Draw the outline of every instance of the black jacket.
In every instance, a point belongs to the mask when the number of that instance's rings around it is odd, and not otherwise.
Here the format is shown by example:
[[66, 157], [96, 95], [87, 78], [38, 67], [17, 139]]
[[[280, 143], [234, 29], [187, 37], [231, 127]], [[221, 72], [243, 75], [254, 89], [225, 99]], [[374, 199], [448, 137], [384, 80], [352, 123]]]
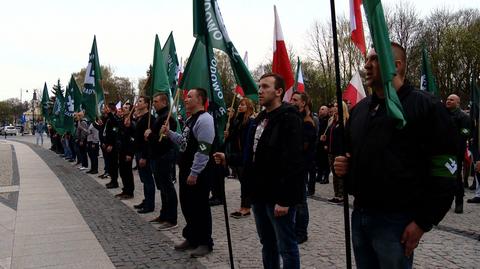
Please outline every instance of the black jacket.
[[[303, 177], [303, 160], [302, 156], [303, 146], [303, 121], [297, 109], [289, 104], [282, 104], [280, 107], [270, 112], [262, 111], [255, 120], [253, 128], [250, 129], [249, 136], [249, 161], [245, 168], [246, 177], [250, 181], [248, 185], [250, 189], [246, 190], [254, 202], [278, 204], [282, 206], [293, 206], [301, 202], [303, 198], [302, 188], [304, 188]], [[264, 119], [269, 120], [258, 142], [255, 153], [253, 155], [253, 148], [256, 128]]]
[[449, 209], [451, 205], [455, 183], [454, 169], [446, 169], [454, 163], [456, 150], [455, 129], [452, 121], [440, 100], [427, 92], [416, 90], [410, 85], [406, 84], [397, 92], [406, 117], [407, 125], [402, 129], [396, 129], [396, 123], [392, 118], [387, 116], [385, 100], [377, 98], [375, 94], [364, 99], [354, 107], [346, 128], [347, 142], [347, 152], [351, 153], [348, 181], [348, 191], [355, 196], [354, 207], [388, 213], [393, 212], [403, 212], [411, 215], [413, 220], [425, 231], [431, 230], [432, 225], [437, 225]]
[[453, 121], [454, 121], [457, 133], [457, 139], [458, 139], [457, 143], [458, 147], [457, 158], [460, 162], [461, 161], [463, 160], [466, 149], [466, 143], [470, 136], [470, 128], [471, 130], [470, 124], [471, 120], [469, 115], [459, 109], [457, 109], [453, 111], [449, 111], [450, 116], [451, 116]]
[[[151, 129], [152, 131], [148, 137], [149, 149], [150, 153], [149, 153], [152, 158], [156, 159], [160, 157], [168, 152], [174, 148], [174, 143], [167, 137], [163, 137], [161, 142], [159, 142], [161, 128], [164, 124], [168, 116], [169, 111], [169, 107], [165, 107], [158, 111], [157, 112], [157, 117], [153, 123]], [[175, 132], [177, 128], [177, 124], [175, 120], [172, 115], [169, 119], [169, 129]]]
[[[145, 113], [145, 114], [136, 120], [134, 128], [135, 129], [133, 137], [134, 137], [134, 153], [139, 154], [140, 158], [146, 159], [149, 158], [149, 154], [148, 145], [147, 141], [145, 141], [144, 134], [146, 130], [147, 128], [148, 130], [148, 117], [149, 117], [148, 113]], [[150, 120], [153, 122], [155, 121], [155, 117], [152, 115]]]
[[119, 133], [120, 131], [118, 119], [113, 113], [108, 113], [106, 122], [105, 123], [103, 130], [104, 141], [103, 141], [105, 145], [114, 147], [114, 151], [119, 149]]

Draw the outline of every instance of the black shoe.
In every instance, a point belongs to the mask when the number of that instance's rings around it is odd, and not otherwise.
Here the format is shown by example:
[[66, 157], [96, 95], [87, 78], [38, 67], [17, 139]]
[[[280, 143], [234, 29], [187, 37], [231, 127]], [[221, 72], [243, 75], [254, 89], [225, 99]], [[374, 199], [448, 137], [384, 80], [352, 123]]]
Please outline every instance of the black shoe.
[[111, 182], [106, 184], [106, 188], [109, 189], [117, 188], [119, 187], [118, 183]]
[[318, 183], [320, 184], [329, 184], [329, 180], [323, 180]]
[[138, 170], [138, 167], [136, 166], [131, 169], [133, 170]]
[[132, 206], [136, 209], [143, 209], [144, 205], [143, 201], [142, 203]]
[[223, 202], [219, 199], [210, 199], [209, 201], [209, 205], [211, 206], [215, 206], [223, 204], [221, 203]]
[[454, 210], [455, 213], [459, 214], [463, 213], [463, 203], [459, 203], [455, 205], [455, 209]]
[[480, 203], [480, 197], [474, 197], [470, 199], [467, 199], [467, 203]]
[[94, 171], [90, 170], [85, 173], [90, 174], [98, 174], [98, 171], [96, 170], [92, 170]]
[[144, 214], [154, 212], [154, 209], [152, 208], [141, 208], [143, 209], [139, 209], [137, 212], [137, 213], [142, 214]]
[[297, 243], [297, 244], [301, 244], [307, 241], [308, 240], [308, 236], [304, 235], [306, 236], [298, 236], [296, 237]]
[[469, 187], [467, 188], [470, 190], [476, 190], [476, 184], [473, 184]]

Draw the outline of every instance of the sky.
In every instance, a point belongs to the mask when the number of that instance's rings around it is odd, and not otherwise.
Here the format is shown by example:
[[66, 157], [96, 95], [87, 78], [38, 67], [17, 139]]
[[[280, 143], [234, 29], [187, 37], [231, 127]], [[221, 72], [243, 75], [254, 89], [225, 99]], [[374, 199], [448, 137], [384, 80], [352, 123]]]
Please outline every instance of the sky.
[[[15, 97], [31, 100], [33, 89], [42, 90], [45, 81], [49, 90], [59, 78], [63, 86], [67, 83], [72, 73], [86, 67], [94, 35], [96, 35], [100, 64], [111, 66], [117, 76], [129, 77], [136, 87], [138, 79], [145, 76], [145, 72], [152, 60], [155, 34], [159, 35], [162, 46], [171, 31], [173, 31], [179, 58], [187, 58], [194, 43], [192, 32], [192, 0], [68, 0], [20, 0], [16, 1], [0, 0], [0, 100]], [[287, 45], [292, 47], [298, 56], [306, 55], [307, 45], [307, 32], [315, 21], [325, 22], [330, 21], [330, 5], [328, 0], [218, 0], [218, 4], [223, 16], [224, 22], [230, 37], [241, 55], [248, 50], [250, 70], [252, 70], [259, 64], [268, 61], [272, 56], [274, 14], [272, 5], [276, 5]], [[437, 8], [456, 10], [463, 8], [480, 8], [480, 1], [464, 0], [445, 0], [427, 1], [411, 1], [422, 17], [429, 15], [431, 11]], [[336, 0], [337, 15], [349, 16], [349, 0]], [[398, 0], [382, 0], [383, 6], [394, 6]]]

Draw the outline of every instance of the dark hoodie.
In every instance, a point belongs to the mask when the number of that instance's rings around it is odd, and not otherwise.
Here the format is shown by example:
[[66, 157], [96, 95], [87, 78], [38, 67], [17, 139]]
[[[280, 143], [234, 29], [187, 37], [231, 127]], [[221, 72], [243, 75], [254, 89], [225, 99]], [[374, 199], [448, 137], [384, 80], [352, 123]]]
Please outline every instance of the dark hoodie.
[[[263, 203], [278, 204], [282, 206], [294, 206], [302, 201], [303, 173], [303, 160], [302, 156], [303, 144], [303, 135], [302, 118], [298, 111], [294, 106], [283, 103], [280, 107], [270, 112], [262, 111], [257, 117], [253, 125], [249, 130], [248, 137], [249, 155], [245, 173], [247, 173], [250, 187], [248, 191], [253, 203]], [[256, 129], [264, 120], [268, 120], [264, 130], [258, 141], [255, 153], [253, 149]]]

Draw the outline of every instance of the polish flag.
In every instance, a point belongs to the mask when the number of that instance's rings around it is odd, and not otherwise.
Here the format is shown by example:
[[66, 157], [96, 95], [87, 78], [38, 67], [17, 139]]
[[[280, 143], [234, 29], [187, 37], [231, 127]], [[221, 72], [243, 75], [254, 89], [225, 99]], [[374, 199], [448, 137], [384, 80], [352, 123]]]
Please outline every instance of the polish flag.
[[274, 5], [274, 13], [275, 19], [274, 32], [273, 55], [272, 72], [278, 74], [284, 78], [286, 87], [284, 96], [283, 101], [289, 102], [293, 93], [294, 78], [284, 39], [282, 30], [276, 8]]
[[[246, 97], [245, 96], [244, 92], [241, 86], [239, 85], [238, 84], [234, 90], [235, 94], [236, 94], [242, 97]], [[246, 51], [243, 59], [244, 62], [246, 67], [248, 68], [248, 51]]]
[[362, 21], [361, 10], [360, 6], [362, 2], [362, 0], [350, 0], [350, 21], [351, 35], [351, 39], [355, 45], [359, 48], [363, 55], [367, 54], [366, 53], [366, 48], [364, 34]]
[[357, 72], [352, 78], [347, 87], [344, 91], [343, 94], [343, 100], [347, 100], [350, 101], [351, 107], [355, 106], [360, 100], [366, 97], [365, 90], [364, 90], [362, 81], [359, 72]]
[[305, 92], [305, 88], [304, 84], [303, 73], [301, 66], [300, 58], [298, 58], [297, 69], [295, 83], [295, 91], [298, 92], [302, 93]]

